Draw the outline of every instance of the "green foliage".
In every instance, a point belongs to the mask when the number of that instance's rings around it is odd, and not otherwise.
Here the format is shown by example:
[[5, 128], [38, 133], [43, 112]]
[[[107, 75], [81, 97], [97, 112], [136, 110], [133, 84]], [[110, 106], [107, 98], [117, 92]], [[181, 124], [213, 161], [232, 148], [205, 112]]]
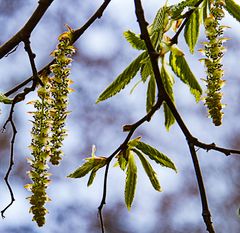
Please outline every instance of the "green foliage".
[[225, 8], [229, 13], [231, 15], [238, 21], [240, 22], [240, 5], [239, 5], [233, 0], [225, 0], [225, 6], [224, 6]]
[[146, 173], [151, 183], [155, 190], [160, 191], [161, 191], [160, 182], [159, 184], [158, 178], [156, 173], [153, 169], [151, 165], [146, 159], [144, 155], [138, 150], [137, 149], [133, 149], [133, 152], [135, 152], [139, 158]]
[[170, 10], [171, 18], [176, 20], [181, 18], [183, 17], [182, 12], [183, 12], [185, 8], [190, 7], [194, 7], [195, 5], [198, 1], [199, 0], [185, 0], [181, 1], [181, 2], [174, 5], [170, 6]]
[[151, 76], [148, 83], [147, 93], [146, 104], [146, 111], [149, 112], [151, 110], [155, 103], [156, 93], [156, 82], [154, 76]]
[[198, 82], [187, 63], [183, 55], [180, 55], [180, 56], [173, 52], [171, 52], [169, 58], [170, 64], [174, 73], [181, 79], [181, 81], [188, 85], [190, 89], [190, 91], [194, 96], [197, 102], [198, 100], [199, 102], [202, 92], [202, 90]]
[[98, 103], [111, 97], [115, 95], [123, 89], [124, 89], [127, 84], [135, 77], [141, 66], [141, 61], [148, 56], [146, 52], [144, 52], [141, 54], [132, 62], [130, 64], [112, 83], [101, 93], [97, 100], [97, 104]]
[[139, 35], [137, 35], [129, 30], [125, 32], [124, 31], [124, 36], [128, 42], [132, 45], [132, 47], [138, 50], [146, 50], [146, 48], [144, 40], [141, 39]]
[[86, 158], [86, 162], [77, 169], [72, 173], [67, 176], [70, 178], [79, 178], [83, 177], [91, 171], [93, 171], [93, 174], [90, 175], [90, 178], [88, 184], [91, 185], [93, 180], [95, 176], [94, 172], [95, 174], [101, 167], [105, 166], [107, 162], [107, 158], [105, 157], [99, 157], [95, 156], [93, 157]]
[[6, 104], [12, 104], [13, 103], [13, 99], [10, 98], [6, 96], [2, 93], [0, 93], [0, 102]]
[[[165, 89], [167, 92], [169, 96], [172, 100], [174, 103], [174, 99], [173, 88], [174, 81], [173, 79], [169, 73], [166, 68], [165, 62], [163, 59], [162, 64], [161, 71], [161, 75]], [[165, 125], [166, 128], [169, 132], [170, 127], [175, 123], [175, 119], [171, 111], [165, 102], [164, 103], [163, 107], [164, 107]]]
[[126, 173], [125, 193], [125, 203], [128, 209], [129, 210], [130, 210], [134, 197], [136, 191], [137, 177], [137, 168], [134, 157], [133, 153], [129, 153], [127, 170]]
[[200, 21], [200, 17], [199, 10], [198, 8], [194, 10], [194, 11], [187, 22], [186, 27], [185, 25], [184, 35], [186, 42], [188, 45], [191, 53], [194, 53], [194, 49], [196, 44], [198, 40], [199, 35]]
[[136, 147], [136, 149], [140, 150], [140, 151], [146, 155], [152, 160], [153, 160], [157, 163], [158, 163], [163, 166], [166, 167], [170, 168], [176, 171], [178, 171], [177, 170], [174, 164], [167, 156], [160, 152], [156, 149], [151, 146], [140, 141], [138, 141]]

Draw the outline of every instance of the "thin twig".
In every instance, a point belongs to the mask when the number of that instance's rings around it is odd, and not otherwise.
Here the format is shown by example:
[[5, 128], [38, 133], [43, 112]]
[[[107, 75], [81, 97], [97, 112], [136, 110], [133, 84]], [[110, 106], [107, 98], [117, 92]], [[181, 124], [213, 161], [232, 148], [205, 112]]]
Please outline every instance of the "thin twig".
[[12, 137], [11, 142], [10, 153], [9, 166], [4, 178], [4, 179], [9, 191], [11, 200], [10, 199], [10, 203], [1, 211], [1, 214], [2, 218], [5, 218], [4, 214], [7, 209], [12, 205], [15, 200], [13, 191], [9, 182], [9, 179], [10, 173], [14, 164], [14, 147], [15, 139], [17, 132], [14, 121], [13, 122], [13, 117], [14, 107], [16, 102], [14, 100], [12, 105], [9, 116], [3, 127], [4, 131], [5, 130], [8, 123], [10, 122], [12, 129]]
[[37, 69], [35, 64], [35, 60], [34, 60], [36, 56], [32, 51], [30, 44], [30, 42], [29, 38], [26, 38], [24, 41], [25, 47], [24, 47], [27, 53], [29, 58], [32, 71], [33, 75], [33, 79], [37, 85], [38, 82], [41, 86], [45, 86], [44, 85], [38, 75]]
[[202, 207], [202, 215], [206, 226], [209, 233], [215, 233], [214, 228], [212, 224], [210, 211], [208, 205], [207, 197], [206, 193], [202, 176], [201, 171], [197, 157], [197, 155], [195, 149], [194, 144], [190, 142], [188, 142], [189, 147], [192, 158], [193, 163], [196, 176], [201, 199]]
[[102, 211], [103, 208], [106, 203], [107, 188], [107, 184], [108, 176], [109, 166], [112, 160], [118, 153], [119, 152], [126, 149], [129, 141], [137, 128], [142, 125], [145, 121], [149, 122], [151, 118], [154, 114], [161, 106], [163, 102], [163, 100], [159, 98], [155, 104], [152, 108], [146, 115], [136, 122], [130, 126], [130, 130], [127, 136], [121, 145], [108, 157], [108, 161], [106, 165], [104, 177], [104, 181], [102, 198], [100, 204], [98, 208], [99, 215], [100, 217], [100, 222], [102, 233], [104, 233], [104, 224], [103, 220]]

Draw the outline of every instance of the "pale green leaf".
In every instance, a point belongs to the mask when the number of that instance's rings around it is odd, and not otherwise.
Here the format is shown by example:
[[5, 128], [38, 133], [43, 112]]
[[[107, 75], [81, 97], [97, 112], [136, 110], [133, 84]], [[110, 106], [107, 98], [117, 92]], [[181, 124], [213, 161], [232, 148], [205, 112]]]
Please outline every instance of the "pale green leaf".
[[156, 149], [149, 145], [140, 141], [139, 141], [137, 145], [136, 146], [137, 149], [141, 151], [145, 154], [151, 159], [163, 166], [166, 167], [170, 168], [176, 171], [178, 171], [177, 170], [173, 162], [167, 156], [160, 152]]
[[96, 102], [99, 103], [99, 102], [107, 99], [115, 95], [123, 89], [124, 89], [127, 84], [135, 77], [140, 68], [142, 64], [141, 63], [142, 60], [147, 57], [147, 52], [144, 52], [141, 54], [132, 62], [130, 64], [112, 83], [101, 93]]
[[124, 157], [122, 153], [121, 152], [118, 156], [118, 163], [120, 167], [124, 172], [128, 164], [128, 160]]
[[139, 158], [146, 173], [149, 178], [150, 181], [154, 189], [158, 191], [161, 191], [161, 189], [159, 181], [156, 173], [149, 162], [147, 161], [145, 157], [139, 150], [135, 149], [133, 149], [133, 152], [135, 152]]
[[185, 40], [189, 47], [191, 53], [194, 53], [194, 49], [196, 44], [198, 40], [199, 34], [200, 23], [199, 14], [199, 10], [198, 8], [194, 10], [194, 11], [191, 15], [185, 27], [184, 34]]
[[140, 50], [146, 50], [146, 46], [144, 40], [141, 39], [139, 35], [137, 35], [129, 30], [125, 32], [124, 31], [124, 36], [129, 43], [130, 43], [133, 48]]
[[129, 155], [128, 167], [127, 168], [126, 175], [125, 193], [125, 203], [128, 209], [129, 210], [130, 210], [134, 197], [136, 189], [137, 177], [137, 167], [135, 163], [134, 155], [131, 152]]
[[93, 169], [90, 174], [87, 185], [88, 186], [92, 185], [93, 182], [96, 176], [97, 171], [94, 169]]
[[9, 98], [2, 93], [0, 93], [0, 102], [4, 103], [5, 104], [12, 104], [13, 103], [13, 99], [11, 98]]
[[197, 102], [199, 101], [202, 94], [202, 90], [198, 82], [187, 63], [184, 57], [184, 55], [180, 56], [176, 55], [172, 52], [170, 54], [169, 61], [170, 59], [170, 64], [174, 73], [179, 77], [181, 81], [188, 85], [190, 89], [190, 91], [194, 96]]
[[87, 186], [89, 186], [93, 183], [94, 179], [96, 176], [97, 171], [101, 168], [106, 165], [107, 161], [106, 157], [105, 159], [98, 162], [98, 164], [96, 164], [94, 168], [93, 168], [88, 181]]
[[240, 22], [240, 5], [235, 2], [237, 1], [231, 0], [225, 0], [225, 8], [229, 13], [231, 15], [238, 21]]
[[103, 166], [106, 165], [107, 161], [108, 160], [104, 157], [89, 157], [91, 158], [87, 158], [85, 163], [77, 169], [72, 173], [67, 176], [70, 178], [79, 178], [83, 177], [87, 174], [92, 170], [95, 168], [98, 169]]
[[[162, 63], [161, 74], [161, 75], [165, 89], [167, 92], [172, 101], [174, 102], [173, 86], [174, 82], [173, 78], [171, 76], [167, 70], [165, 66], [164, 60]], [[165, 125], [166, 128], [169, 132], [170, 127], [175, 123], [175, 119], [171, 111], [165, 102], [164, 103], [163, 107], [164, 107]]]
[[148, 83], [147, 93], [146, 104], [146, 111], [147, 113], [151, 110], [155, 103], [156, 93], [156, 84], [154, 76], [151, 76]]
[[146, 83], [147, 78], [152, 74], [153, 74], [153, 72], [151, 62], [149, 58], [148, 58], [146, 62], [141, 66], [140, 75], [141, 73], [141, 78], [144, 84], [145, 81]]

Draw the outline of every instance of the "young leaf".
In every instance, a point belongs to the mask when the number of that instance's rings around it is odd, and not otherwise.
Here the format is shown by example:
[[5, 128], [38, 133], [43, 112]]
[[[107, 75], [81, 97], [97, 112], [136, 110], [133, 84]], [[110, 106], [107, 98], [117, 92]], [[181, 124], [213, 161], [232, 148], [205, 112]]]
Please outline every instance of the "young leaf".
[[169, 57], [170, 63], [171, 66], [174, 73], [179, 77], [181, 81], [188, 85], [190, 89], [190, 91], [194, 96], [197, 102], [199, 101], [202, 93], [202, 90], [198, 82], [187, 63], [184, 57], [184, 55], [180, 56], [177, 55], [173, 52], [171, 52]]
[[156, 94], [156, 84], [154, 76], [151, 76], [149, 80], [147, 91], [146, 106], [146, 112], [148, 113], [152, 108], [155, 102]]
[[137, 149], [141, 151], [145, 154], [151, 159], [163, 166], [166, 167], [170, 168], [176, 171], [178, 171], [177, 170], [174, 164], [167, 156], [160, 152], [156, 149], [147, 144], [146, 144], [142, 142], [140, 140], [136, 146]]
[[9, 98], [2, 93], [0, 93], [0, 102], [4, 103], [5, 104], [12, 104], [13, 103], [13, 99]]
[[129, 30], [125, 32], [124, 31], [124, 36], [128, 42], [132, 45], [132, 47], [138, 50], [146, 50], [146, 48], [144, 40], [140, 39], [140, 37], [141, 36], [137, 35]]
[[98, 164], [93, 168], [88, 181], [87, 186], [90, 186], [93, 182], [97, 172], [99, 169], [106, 165], [107, 161], [106, 157], [104, 160], [98, 162], [100, 163]]
[[147, 78], [153, 73], [152, 68], [151, 62], [149, 58], [148, 58], [146, 62], [141, 66], [140, 75], [141, 73], [141, 78], [144, 84], [145, 81], [146, 83]]
[[199, 35], [200, 20], [199, 17], [199, 10], [198, 8], [194, 10], [194, 11], [191, 15], [185, 27], [184, 34], [185, 40], [187, 44], [189, 47], [191, 53], [194, 53], [194, 48], [197, 42]]
[[99, 169], [100, 168], [104, 166], [106, 164], [107, 160], [105, 157], [91, 157], [86, 159], [87, 161], [81, 166], [72, 173], [67, 176], [70, 178], [79, 178], [83, 177], [87, 174], [92, 170], [95, 168]]
[[147, 57], [147, 52], [144, 52], [141, 54], [132, 62], [130, 64], [112, 83], [101, 93], [96, 102], [97, 103], [98, 103], [111, 97], [115, 95], [123, 89], [124, 89], [127, 84], [135, 77], [142, 64], [141, 63], [142, 60]]
[[130, 210], [134, 197], [136, 189], [137, 177], [137, 168], [135, 162], [134, 156], [132, 152], [131, 154], [130, 152], [129, 157], [128, 165], [126, 173], [127, 174], [125, 188], [125, 203], [128, 209], [129, 210]]
[[[168, 72], [165, 66], [164, 59], [162, 62], [161, 75], [163, 82], [165, 88], [169, 96], [172, 100], [174, 103], [173, 85], [174, 81], [170, 74]], [[175, 119], [171, 111], [165, 102], [164, 103], [164, 107], [165, 125], [166, 128], [169, 132], [170, 127], [175, 123]]]
[[133, 152], [135, 152], [139, 158], [146, 173], [149, 178], [150, 181], [154, 189], [158, 191], [161, 191], [160, 182], [159, 184], [158, 178], [156, 173], [153, 169], [151, 165], [146, 159], [144, 155], [138, 150], [137, 149], [133, 149]]
[[239, 5], [233, 0], [225, 0], [225, 6], [224, 6], [225, 8], [229, 13], [231, 15], [238, 21], [240, 22], [240, 5]]
[[168, 131], [169, 131], [171, 126], [175, 123], [175, 118], [172, 113], [167, 104], [165, 102], [163, 103], [164, 111], [165, 122], [165, 126], [167, 130]]

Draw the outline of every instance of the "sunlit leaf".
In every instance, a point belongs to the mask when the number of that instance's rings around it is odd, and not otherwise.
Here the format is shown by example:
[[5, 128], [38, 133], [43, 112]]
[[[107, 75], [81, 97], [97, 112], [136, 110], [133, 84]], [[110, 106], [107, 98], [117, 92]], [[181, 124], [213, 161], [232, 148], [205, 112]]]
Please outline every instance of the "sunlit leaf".
[[135, 77], [141, 66], [141, 61], [145, 58], [147, 57], [147, 52], [144, 52], [141, 54], [132, 62], [130, 64], [112, 83], [102, 92], [96, 102], [97, 103], [98, 103], [111, 97], [115, 95], [123, 89], [124, 89], [127, 84]]
[[133, 48], [140, 50], [146, 50], [146, 48], [144, 40], [143, 41], [140, 37], [140, 35], [137, 35], [129, 30], [125, 32], [124, 31], [124, 36], [128, 42], [132, 45]]
[[140, 75], [141, 73], [141, 78], [143, 82], [146, 82], [147, 78], [152, 74], [153, 74], [153, 72], [151, 62], [149, 58], [148, 58], [145, 63], [141, 66]]
[[240, 5], [239, 5], [233, 0], [225, 0], [225, 8], [229, 13], [231, 15], [238, 21], [240, 22]]
[[146, 111], [147, 113], [151, 110], [155, 103], [156, 93], [156, 84], [154, 76], [151, 76], [148, 83], [147, 93], [146, 104]]
[[2, 93], [0, 93], [0, 102], [4, 103], [5, 104], [12, 104], [13, 103], [13, 99], [9, 98]]
[[198, 40], [199, 34], [200, 23], [199, 14], [199, 10], [198, 8], [194, 10], [186, 24], [185, 28], [184, 33], [185, 40], [189, 47], [191, 53], [194, 53], [194, 49], [196, 44]]
[[94, 169], [94, 168], [98, 170], [98, 169], [102, 167], [107, 163], [107, 159], [104, 157], [89, 157], [91, 158], [87, 158], [85, 163], [77, 169], [72, 173], [67, 176], [70, 178], [79, 178], [83, 177], [87, 174], [92, 170]]
[[[167, 92], [172, 101], [174, 102], [173, 86], [174, 82], [174, 81], [172, 77], [167, 70], [164, 61], [162, 62], [161, 75], [165, 89]], [[165, 125], [166, 128], [169, 132], [170, 127], [175, 123], [175, 118], [172, 113], [171, 111], [165, 102], [163, 104], [164, 109]]]
[[137, 167], [135, 163], [134, 155], [131, 153], [130, 152], [129, 158], [128, 165], [126, 173], [127, 177], [126, 175], [125, 193], [125, 203], [128, 209], [129, 210], [130, 210], [134, 197], [136, 189], [137, 177]]
[[146, 173], [149, 178], [150, 181], [155, 190], [160, 191], [161, 191], [161, 189], [159, 181], [156, 173], [153, 169], [151, 165], [146, 159], [144, 155], [138, 150], [137, 149], [133, 149], [133, 152], [135, 152], [139, 158]]
[[139, 141], [137, 145], [136, 144], [136, 148], [142, 152], [146, 155], [151, 159], [163, 166], [166, 167], [170, 168], [176, 171], [178, 171], [177, 170], [173, 162], [167, 156], [160, 152], [156, 149], [149, 145], [140, 141]]
[[182, 56], [178, 56], [172, 52], [170, 54], [169, 61], [170, 59], [170, 64], [174, 73], [179, 77], [181, 81], [188, 85], [190, 89], [190, 91], [194, 96], [197, 102], [198, 101], [199, 101], [202, 94], [202, 90], [198, 82], [187, 63], [183, 55]]

